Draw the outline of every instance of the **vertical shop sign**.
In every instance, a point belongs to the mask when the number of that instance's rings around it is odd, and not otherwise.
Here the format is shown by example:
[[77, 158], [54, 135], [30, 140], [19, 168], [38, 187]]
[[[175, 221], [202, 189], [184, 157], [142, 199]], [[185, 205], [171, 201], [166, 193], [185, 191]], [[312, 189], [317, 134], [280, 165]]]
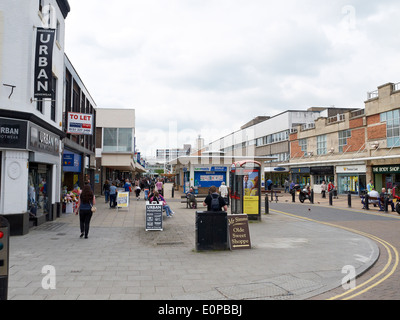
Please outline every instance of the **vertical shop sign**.
[[37, 29], [36, 47], [35, 56], [35, 68], [34, 91], [34, 97], [39, 99], [48, 98], [52, 98], [52, 67], [53, 49], [56, 29], [38, 28]]

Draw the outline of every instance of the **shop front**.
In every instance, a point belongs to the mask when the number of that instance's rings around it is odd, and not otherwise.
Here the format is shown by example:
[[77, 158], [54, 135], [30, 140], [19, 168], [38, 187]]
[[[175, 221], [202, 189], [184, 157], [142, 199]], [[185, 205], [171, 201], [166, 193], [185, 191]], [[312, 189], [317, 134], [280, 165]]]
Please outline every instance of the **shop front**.
[[296, 184], [300, 184], [301, 186], [305, 186], [308, 184], [310, 184], [310, 168], [308, 167], [302, 167], [298, 168], [292, 168], [291, 171], [292, 181]]
[[366, 182], [366, 165], [350, 165], [348, 166], [337, 166], [336, 169], [337, 177], [338, 181], [337, 185], [339, 194], [347, 194], [350, 192], [351, 194], [360, 195], [366, 188], [367, 183]]
[[400, 165], [398, 164], [394, 164], [392, 165], [376, 166], [372, 166], [372, 171], [374, 175], [374, 181], [375, 189], [379, 191], [383, 188], [390, 189], [397, 185], [400, 185]]
[[[271, 179], [273, 186], [274, 189], [279, 188], [284, 188], [285, 180], [290, 180], [290, 172], [288, 168], [278, 167], [265, 167], [264, 170], [265, 177], [264, 177], [266, 182], [269, 179]], [[264, 187], [264, 185], [261, 186]]]

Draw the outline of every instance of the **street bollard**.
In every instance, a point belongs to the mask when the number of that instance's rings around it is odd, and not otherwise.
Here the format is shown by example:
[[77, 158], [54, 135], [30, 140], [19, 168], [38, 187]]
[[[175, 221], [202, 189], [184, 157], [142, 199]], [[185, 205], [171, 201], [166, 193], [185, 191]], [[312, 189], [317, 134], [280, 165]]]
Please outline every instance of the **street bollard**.
[[332, 206], [333, 206], [333, 192], [331, 192], [333, 191], [329, 192], [329, 205]]
[[175, 189], [173, 185], [172, 189], [171, 193], [172, 191], [172, 195], [171, 195], [173, 199], [174, 197], [174, 189]]
[[369, 196], [367, 193], [365, 196], [365, 201], [364, 199], [365, 203], [365, 209], [368, 210], [369, 210]]
[[269, 214], [269, 205], [268, 194], [266, 194], [265, 199], [265, 214]]
[[8, 285], [9, 263], [9, 233], [10, 235], [9, 228], [10, 228], [8, 220], [3, 217], [0, 217], [0, 301], [7, 300], [8, 294]]
[[311, 202], [310, 200], [311, 204], [314, 204], [314, 191], [315, 190], [311, 189], [311, 194], [310, 196], [311, 200], [310, 198]]
[[388, 205], [389, 207], [389, 200], [388, 196], [385, 195], [384, 198], [384, 212], [387, 213], [389, 212]]
[[296, 201], [295, 202], [296, 193], [294, 189], [292, 191], [292, 202], [295, 203]]
[[351, 208], [352, 206], [352, 201], [351, 192], [349, 192], [348, 195], [348, 208]]

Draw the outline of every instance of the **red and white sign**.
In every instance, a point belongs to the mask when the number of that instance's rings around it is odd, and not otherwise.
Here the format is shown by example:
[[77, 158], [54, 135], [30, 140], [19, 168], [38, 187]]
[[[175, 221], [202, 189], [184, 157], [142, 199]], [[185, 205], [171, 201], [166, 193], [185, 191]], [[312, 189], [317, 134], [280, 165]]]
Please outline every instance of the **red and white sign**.
[[68, 113], [67, 133], [71, 134], [80, 135], [93, 135], [93, 115], [91, 114], [73, 113]]

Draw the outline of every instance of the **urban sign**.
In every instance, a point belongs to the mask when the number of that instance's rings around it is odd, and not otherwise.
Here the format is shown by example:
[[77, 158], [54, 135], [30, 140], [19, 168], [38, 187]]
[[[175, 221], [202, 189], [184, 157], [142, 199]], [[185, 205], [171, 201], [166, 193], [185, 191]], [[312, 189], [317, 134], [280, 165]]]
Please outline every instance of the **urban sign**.
[[48, 98], [52, 98], [52, 81], [53, 77], [52, 72], [53, 49], [55, 36], [55, 29], [42, 28], [37, 28], [36, 50], [35, 53], [34, 93], [34, 97], [38, 99]]

